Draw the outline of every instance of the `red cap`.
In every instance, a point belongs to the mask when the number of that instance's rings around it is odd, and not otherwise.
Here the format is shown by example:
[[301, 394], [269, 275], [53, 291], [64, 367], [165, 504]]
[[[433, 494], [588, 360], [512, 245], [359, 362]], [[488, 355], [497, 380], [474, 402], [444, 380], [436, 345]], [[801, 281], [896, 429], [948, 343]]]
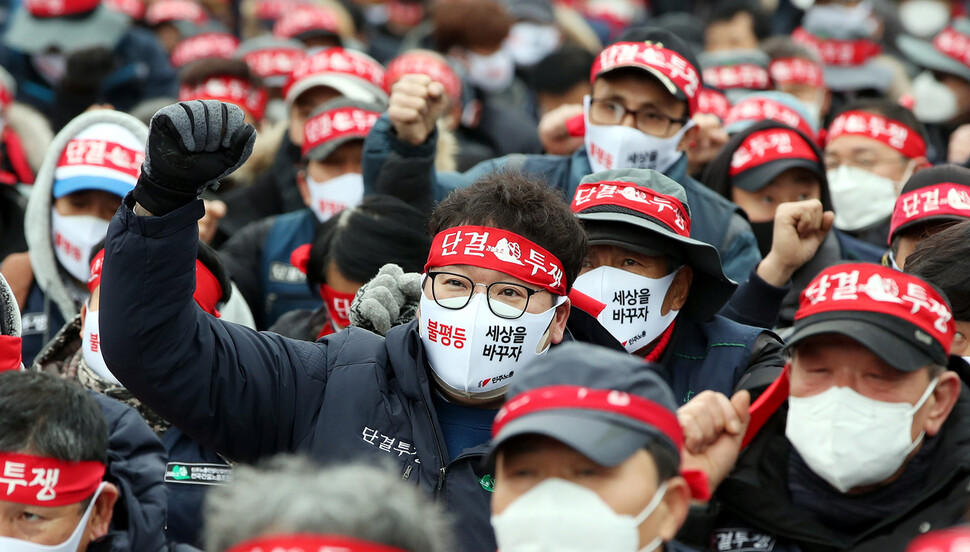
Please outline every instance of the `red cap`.
[[316, 6], [303, 6], [283, 14], [275, 23], [273, 29], [274, 36], [285, 39], [298, 37], [304, 33], [318, 31], [329, 33], [339, 37], [340, 33], [340, 25], [337, 16], [331, 11], [325, 8]]
[[203, 8], [197, 3], [190, 0], [155, 0], [148, 7], [145, 14], [145, 23], [152, 26], [167, 22], [176, 21], [185, 21], [200, 25], [204, 24], [208, 18]]
[[676, 52], [660, 45], [646, 42], [620, 42], [608, 46], [596, 57], [591, 72], [591, 82], [595, 82], [599, 76], [615, 69], [627, 67], [641, 68], [658, 78], [671, 94], [688, 102], [688, 115], [693, 115], [697, 110], [697, 95], [702, 83], [701, 76], [695, 67], [685, 58]]
[[249, 82], [243, 79], [229, 76], [212, 76], [196, 87], [181, 86], [178, 101], [200, 100], [211, 99], [233, 104], [238, 106], [248, 113], [256, 121], [262, 120], [268, 98], [265, 90], [255, 87]]
[[397, 57], [388, 65], [385, 77], [385, 89], [390, 90], [393, 84], [407, 74], [423, 74], [442, 84], [451, 101], [460, 103], [462, 88], [461, 81], [457, 74], [447, 62], [437, 56], [424, 52], [416, 51], [405, 53]]
[[208, 32], [181, 41], [173, 50], [171, 54], [171, 62], [174, 67], [179, 68], [197, 60], [208, 58], [219, 58], [230, 59], [239, 45], [239, 40], [232, 34], [216, 32]]
[[26, 8], [34, 17], [41, 18], [59, 17], [75, 15], [87, 13], [92, 11], [100, 5], [100, 0], [26, 0]]

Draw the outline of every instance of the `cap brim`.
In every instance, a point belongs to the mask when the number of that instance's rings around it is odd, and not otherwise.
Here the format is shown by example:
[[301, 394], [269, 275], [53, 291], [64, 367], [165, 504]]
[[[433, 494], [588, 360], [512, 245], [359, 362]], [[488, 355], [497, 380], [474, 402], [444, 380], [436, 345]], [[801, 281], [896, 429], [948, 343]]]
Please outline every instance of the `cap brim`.
[[811, 171], [819, 177], [820, 181], [824, 180], [825, 176], [819, 163], [807, 159], [789, 158], [784, 158], [772, 161], [741, 173], [731, 178], [731, 185], [749, 192], [757, 192], [769, 184], [772, 180], [785, 171], [794, 168], [804, 168]]
[[910, 344], [915, 327], [904, 321], [896, 319], [889, 320], [887, 316], [869, 312], [858, 312], [841, 311], [814, 315], [796, 323], [794, 331], [787, 341], [786, 348], [790, 348], [808, 338], [828, 334], [843, 335], [862, 345], [895, 369], [906, 372], [912, 372], [933, 363], [947, 366], [947, 360], [942, 348], [937, 358]]
[[99, 5], [91, 14], [83, 18], [36, 18], [22, 7], [15, 12], [3, 38], [4, 44], [13, 49], [27, 53], [42, 53], [54, 47], [66, 53], [85, 48], [101, 46], [112, 48], [118, 43], [129, 27], [130, 19], [124, 14]]
[[908, 221], [893, 230], [889, 237], [889, 244], [891, 245], [893, 238], [901, 233], [906, 231], [911, 228], [926, 224], [941, 223], [958, 223], [970, 220], [970, 217], [963, 217], [951, 214], [942, 214], [940, 215], [928, 216]]
[[53, 197], [56, 199], [67, 195], [74, 192], [85, 190], [100, 190], [115, 194], [122, 198], [135, 187], [134, 185], [118, 180], [94, 176], [77, 176], [69, 178], [55, 181], [52, 188]]
[[287, 92], [285, 99], [287, 105], [292, 105], [296, 98], [311, 88], [320, 87], [327, 87], [336, 90], [340, 95], [351, 99], [382, 104], [386, 104], [388, 97], [384, 91], [377, 87], [354, 77], [329, 74], [316, 75], [305, 78], [293, 84]]
[[607, 70], [597, 73], [596, 78], [622, 68], [632, 68], [639, 69], [651, 75], [660, 81], [661, 84], [674, 96], [678, 99], [686, 101], [687, 97], [685, 93], [679, 89], [671, 79], [658, 70], [652, 67], [645, 66], [641, 64], [626, 64], [614, 66]]
[[896, 44], [900, 51], [914, 63], [922, 67], [958, 76], [970, 82], [970, 68], [937, 50], [930, 42], [906, 35], [902, 35], [897, 38]]
[[823, 71], [826, 85], [830, 90], [839, 92], [846, 91], [874, 89], [883, 93], [890, 88], [893, 78], [893, 74], [891, 69], [870, 59], [867, 63], [857, 66], [846, 67], [840, 66], [825, 66]]
[[363, 141], [367, 135], [355, 135], [353, 136], [344, 136], [329, 141], [319, 145], [309, 151], [306, 156], [308, 160], [315, 161], [323, 161], [341, 146], [352, 141]]
[[[577, 213], [578, 218], [585, 221], [598, 221], [630, 224], [650, 233], [672, 245], [672, 247], [685, 263], [693, 268], [693, 280], [688, 298], [682, 310], [692, 318], [701, 321], [707, 320], [720, 311], [734, 293], [738, 285], [724, 274], [717, 249], [707, 243], [678, 235], [655, 223], [633, 215], [614, 212]], [[596, 230], [591, 224], [587, 229], [590, 245], [613, 245], [634, 249], [639, 247], [636, 243], [600, 234]]]
[[498, 448], [512, 438], [524, 435], [540, 435], [554, 439], [574, 449], [599, 465], [610, 467], [617, 466], [634, 454], [638, 450], [645, 447], [659, 438], [659, 433], [653, 434], [633, 427], [621, 417], [598, 412], [562, 409], [558, 410], [532, 413], [508, 423], [492, 441], [489, 451], [489, 458], [493, 457]]

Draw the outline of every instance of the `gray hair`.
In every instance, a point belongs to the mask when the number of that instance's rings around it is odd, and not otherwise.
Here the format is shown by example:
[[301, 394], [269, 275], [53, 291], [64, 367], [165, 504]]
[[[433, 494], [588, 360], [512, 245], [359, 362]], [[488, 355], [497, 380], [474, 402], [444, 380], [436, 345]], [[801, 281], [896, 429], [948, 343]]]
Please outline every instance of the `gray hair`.
[[304, 458], [281, 455], [257, 467], [240, 466], [234, 469], [232, 486], [214, 488], [207, 494], [204, 513], [205, 521], [204, 540], [207, 552], [222, 552], [235, 545], [261, 535], [302, 533], [337, 534], [388, 545], [414, 552], [444, 552], [453, 550], [451, 537], [444, 514], [422, 494], [393, 475], [393, 470], [365, 464], [348, 464], [321, 469]]

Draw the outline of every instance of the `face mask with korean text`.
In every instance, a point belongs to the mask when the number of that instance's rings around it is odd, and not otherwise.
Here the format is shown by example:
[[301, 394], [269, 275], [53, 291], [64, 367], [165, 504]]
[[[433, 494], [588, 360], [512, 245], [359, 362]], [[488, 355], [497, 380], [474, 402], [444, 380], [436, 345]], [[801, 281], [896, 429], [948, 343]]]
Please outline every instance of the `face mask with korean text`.
[[318, 183], [307, 174], [306, 181], [309, 192], [312, 209], [320, 222], [325, 222], [335, 215], [348, 208], [357, 206], [362, 200], [364, 192], [364, 187], [362, 174], [356, 173], [347, 173], [335, 178]]
[[686, 153], [677, 149], [684, 135], [695, 124], [692, 119], [670, 138], [662, 138], [648, 134], [638, 129], [622, 125], [596, 125], [589, 122], [590, 97], [585, 98], [586, 127], [584, 139], [587, 153], [593, 172], [614, 169], [624, 169], [629, 168], [650, 169], [664, 173]]
[[602, 266], [578, 276], [574, 284], [574, 288], [606, 305], [597, 318], [601, 325], [631, 353], [635, 352], [650, 344], [670, 325], [679, 313], [679, 310], [671, 310], [666, 314], [661, 314], [663, 302], [671, 285], [679, 270], [659, 279], [649, 278], [613, 267]]
[[[497, 316], [490, 310], [484, 293], [475, 293], [464, 308], [453, 310], [441, 306], [422, 292], [420, 303], [420, 326], [421, 338], [435, 379], [448, 391], [463, 397], [488, 399], [503, 394], [517, 370], [548, 349], [546, 336], [556, 311], [556, 306], [537, 314], [525, 312], [519, 318], [508, 319]], [[439, 300], [443, 302], [453, 301], [457, 304], [463, 303], [467, 297]], [[493, 306], [499, 307], [499, 302], [493, 300]], [[566, 299], [561, 296], [557, 305]]]
[[659, 535], [641, 548], [639, 527], [656, 510], [666, 494], [667, 482], [661, 485], [646, 506], [636, 517], [618, 514], [595, 492], [583, 486], [558, 478], [550, 478], [541, 482], [514, 501], [500, 514], [491, 517], [500, 552], [578, 552], [599, 551], [622, 552], [652, 552], [664, 544]]
[[107, 382], [117, 385], [122, 385], [113, 375], [106, 365], [101, 352], [101, 339], [99, 327], [99, 311], [88, 309], [85, 316], [82, 338], [81, 350], [85, 364], [100, 377]]
[[933, 379], [915, 406], [905, 402], [885, 402], [866, 397], [848, 387], [832, 387], [821, 393], [808, 397], [790, 397], [786, 431], [786, 436], [813, 472], [843, 493], [857, 487], [881, 483], [897, 472], [913, 450], [923, 441], [923, 432], [913, 441], [911, 433], [915, 413], [924, 405], [937, 385], [938, 379]]
[[102, 482], [93, 496], [88, 506], [75, 529], [68, 539], [57, 545], [44, 545], [13, 538], [9, 537], [0, 537], [0, 549], [4, 552], [77, 552], [84, 533], [87, 527], [88, 521], [99, 496], [106, 483]]
[[56, 258], [63, 268], [72, 276], [82, 282], [87, 282], [90, 275], [90, 258], [94, 246], [105, 239], [109, 222], [99, 217], [88, 215], [80, 215], [62, 216], [52, 207], [51, 214], [51, 227], [54, 250]]

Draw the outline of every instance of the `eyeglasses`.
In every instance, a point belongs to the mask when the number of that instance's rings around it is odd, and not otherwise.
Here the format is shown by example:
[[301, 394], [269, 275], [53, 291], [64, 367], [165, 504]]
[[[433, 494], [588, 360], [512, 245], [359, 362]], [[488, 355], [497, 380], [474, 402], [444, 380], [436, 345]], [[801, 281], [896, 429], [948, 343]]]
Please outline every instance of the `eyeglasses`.
[[589, 116], [591, 123], [603, 125], [620, 125], [625, 118], [627, 114], [633, 114], [636, 127], [643, 132], [656, 136], [666, 136], [673, 124], [685, 125], [690, 118], [673, 118], [663, 113], [655, 107], [650, 106], [637, 110], [631, 110], [618, 101], [607, 99], [591, 99]]
[[431, 281], [432, 298], [441, 307], [452, 310], [459, 310], [467, 306], [473, 296], [475, 287], [480, 286], [486, 286], [486, 298], [489, 308], [495, 315], [505, 319], [516, 319], [526, 312], [531, 296], [547, 290], [539, 289], [531, 289], [523, 285], [507, 282], [494, 282], [490, 284], [476, 283], [466, 276], [448, 272], [439, 272], [433, 271], [428, 273], [428, 277]]
[[880, 165], [906, 163], [910, 160], [900, 155], [892, 158], [880, 158], [870, 155], [856, 155], [843, 160], [835, 156], [829, 155], [824, 158], [825, 170], [836, 170], [843, 165], [869, 171]]

